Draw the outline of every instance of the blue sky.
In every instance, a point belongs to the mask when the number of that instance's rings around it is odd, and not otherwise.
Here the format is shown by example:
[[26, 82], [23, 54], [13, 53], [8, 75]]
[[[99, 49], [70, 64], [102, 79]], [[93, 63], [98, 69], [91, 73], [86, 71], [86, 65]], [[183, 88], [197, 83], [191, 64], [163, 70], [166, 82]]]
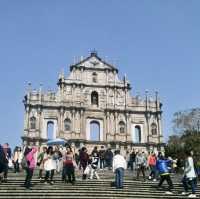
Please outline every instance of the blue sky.
[[126, 74], [131, 83], [133, 96], [138, 91], [142, 96], [147, 88], [152, 94], [154, 90], [158, 90], [163, 104], [163, 122], [165, 139], [171, 132], [171, 123], [173, 112], [199, 106], [200, 93], [199, 89], [200, 81], [199, 77], [200, 73], [200, 37], [200, 1], [196, 0], [129, 0], [84, 0], [58, 1], [48, 0], [38, 1], [24, 0], [12, 1], [0, 0], [0, 6], [0, 98], [1, 122], [0, 127], [1, 143], [8, 141], [12, 146], [21, 142], [20, 137], [23, 132], [23, 117], [24, 109], [22, 101], [25, 94], [27, 82], [32, 82], [34, 88], [38, 88], [40, 83], [44, 84], [44, 89], [56, 89], [58, 74], [63, 68], [68, 74], [70, 64], [73, 63], [74, 57], [87, 56], [91, 50], [95, 48], [100, 56], [118, 67], [121, 75]]

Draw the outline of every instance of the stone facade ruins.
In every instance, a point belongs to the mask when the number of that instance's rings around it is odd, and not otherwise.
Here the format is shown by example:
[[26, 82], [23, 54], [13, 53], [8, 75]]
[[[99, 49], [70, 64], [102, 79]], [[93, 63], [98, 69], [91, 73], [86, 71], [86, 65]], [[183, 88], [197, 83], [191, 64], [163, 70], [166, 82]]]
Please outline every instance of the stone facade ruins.
[[[119, 77], [118, 69], [114, 66], [106, 62], [99, 57], [96, 52], [92, 52], [88, 57], [70, 66], [70, 75], [66, 78], [64, 74], [60, 74], [58, 81], [58, 88], [56, 92], [43, 92], [41, 88], [37, 91], [30, 88], [24, 99], [25, 112], [24, 127], [24, 133], [22, 137], [23, 144], [29, 144], [40, 145], [45, 143], [48, 139], [61, 138], [65, 139], [78, 148], [84, 145], [90, 147], [103, 145], [115, 148], [126, 149], [134, 147], [143, 149], [160, 148], [163, 144], [162, 121], [162, 105], [159, 100], [156, 92], [155, 99], [149, 98], [148, 94], [142, 99], [139, 95], [131, 96], [131, 85], [125, 76], [122, 81]], [[52, 137], [48, 137], [48, 127], [51, 123], [53, 130]]]

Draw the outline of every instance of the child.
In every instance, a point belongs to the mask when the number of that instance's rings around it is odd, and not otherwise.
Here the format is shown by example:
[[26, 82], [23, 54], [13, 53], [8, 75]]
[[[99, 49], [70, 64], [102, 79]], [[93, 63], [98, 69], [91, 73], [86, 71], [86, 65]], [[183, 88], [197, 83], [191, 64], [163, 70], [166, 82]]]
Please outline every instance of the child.
[[91, 172], [90, 179], [93, 179], [94, 174], [98, 180], [99, 179], [100, 179], [97, 172], [98, 163], [99, 159], [97, 153], [93, 153], [93, 155], [91, 159]]

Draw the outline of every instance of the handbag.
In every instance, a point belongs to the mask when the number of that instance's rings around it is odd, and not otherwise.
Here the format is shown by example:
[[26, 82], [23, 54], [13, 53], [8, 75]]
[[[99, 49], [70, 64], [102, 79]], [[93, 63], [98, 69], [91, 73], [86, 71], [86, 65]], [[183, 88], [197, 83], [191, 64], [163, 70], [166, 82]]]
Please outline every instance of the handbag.
[[22, 159], [21, 164], [22, 169], [27, 169], [28, 167], [28, 163], [25, 157], [25, 155]]
[[90, 171], [90, 169], [89, 164], [84, 171], [83, 173], [86, 175], [88, 175]]
[[9, 168], [13, 168], [13, 163], [11, 159], [9, 159], [8, 162], [8, 166]]

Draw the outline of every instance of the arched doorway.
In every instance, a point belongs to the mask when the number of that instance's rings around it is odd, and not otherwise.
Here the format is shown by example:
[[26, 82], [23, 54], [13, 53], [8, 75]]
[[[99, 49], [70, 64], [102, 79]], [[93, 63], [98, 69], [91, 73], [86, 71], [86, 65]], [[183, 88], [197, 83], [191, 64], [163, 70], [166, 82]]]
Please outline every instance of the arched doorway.
[[135, 142], [137, 143], [141, 143], [141, 128], [138, 124], [136, 127], [135, 125]]
[[45, 118], [42, 123], [42, 132], [41, 137], [45, 139], [55, 139], [57, 136], [58, 124], [57, 119], [51, 118]]
[[132, 124], [132, 142], [135, 143], [141, 143], [142, 141], [142, 132], [141, 125], [138, 125]]
[[54, 122], [52, 121], [48, 121], [47, 124], [47, 138], [48, 140], [53, 139], [54, 139]]
[[100, 141], [100, 125], [98, 121], [91, 121], [90, 124], [90, 140], [95, 141]]
[[104, 140], [103, 129], [103, 120], [101, 119], [91, 118], [87, 118], [86, 125], [86, 139], [90, 141], [102, 141]]

